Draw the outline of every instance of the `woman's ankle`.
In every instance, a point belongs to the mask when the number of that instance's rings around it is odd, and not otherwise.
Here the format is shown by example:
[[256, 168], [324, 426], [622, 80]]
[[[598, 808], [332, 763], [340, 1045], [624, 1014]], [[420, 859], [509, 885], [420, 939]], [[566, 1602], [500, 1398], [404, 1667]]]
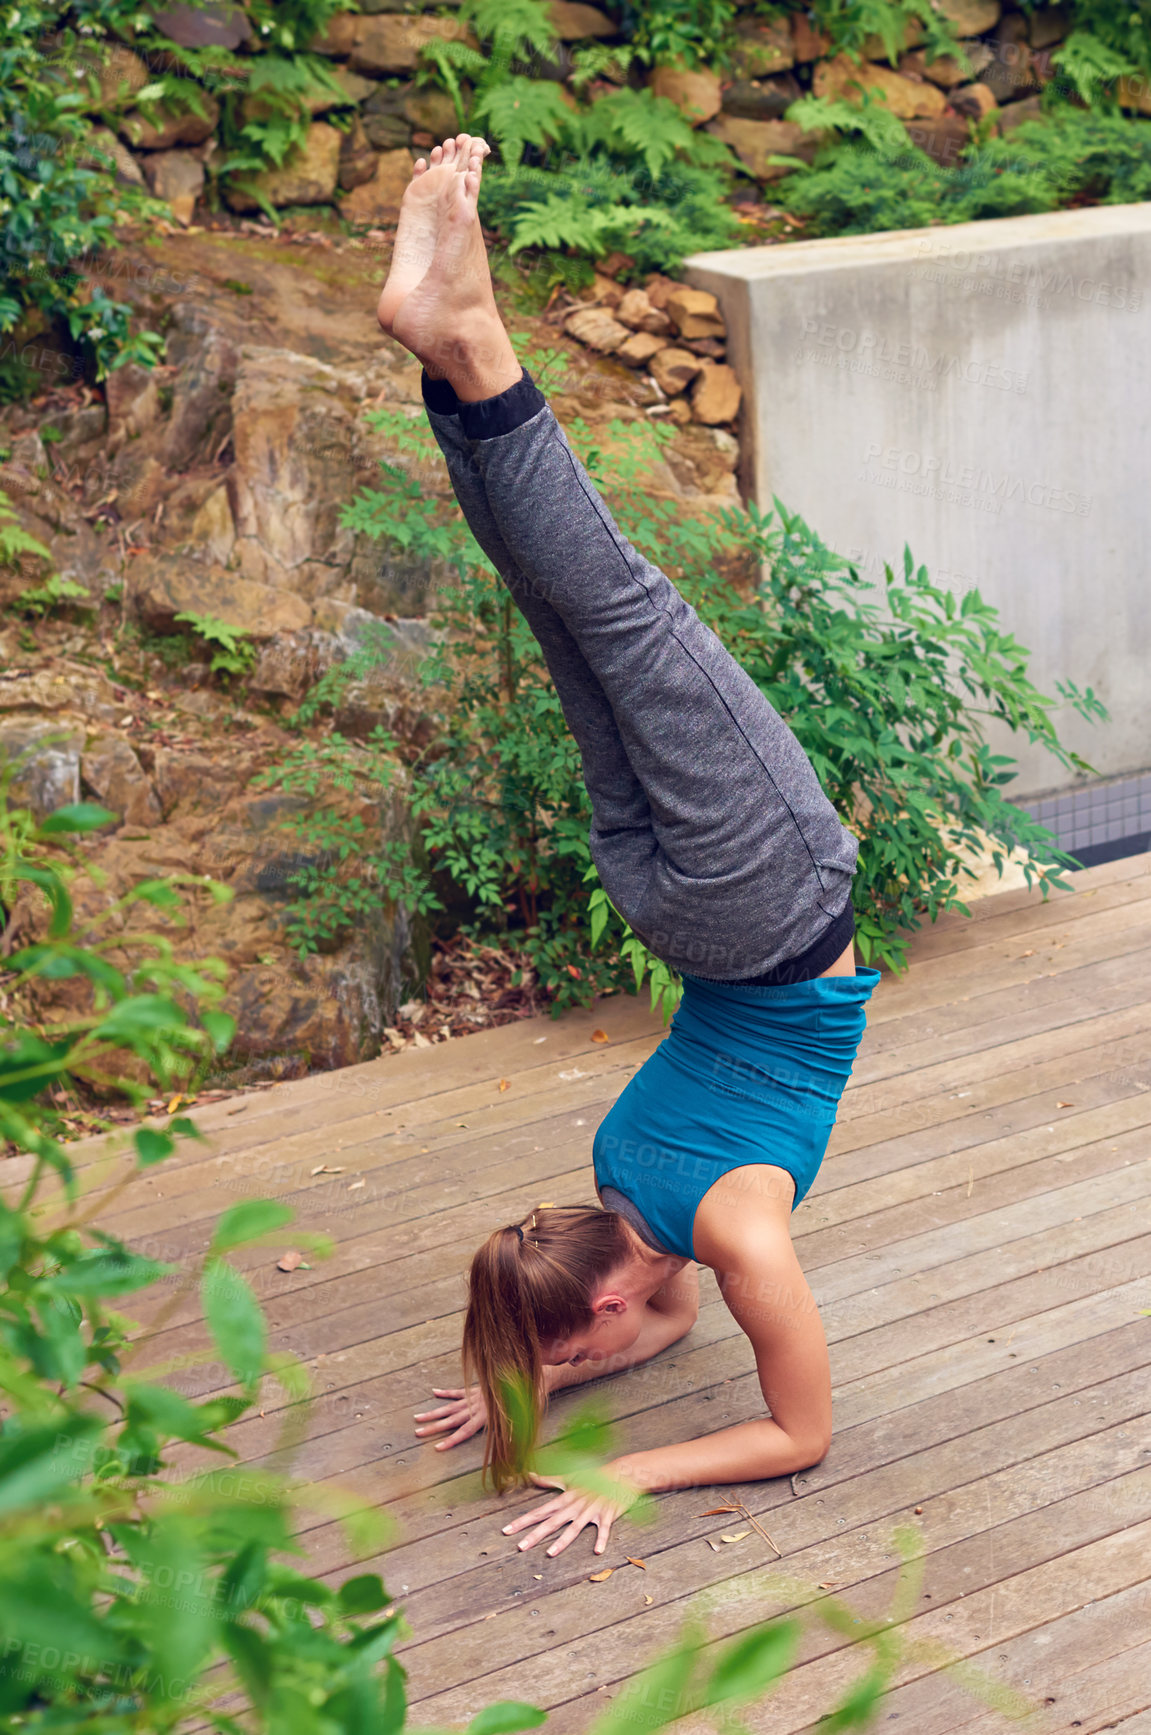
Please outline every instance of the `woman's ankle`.
[[445, 374], [461, 402], [476, 402], [497, 396], [516, 384], [524, 374], [503, 324], [495, 320], [488, 328], [457, 337], [451, 344], [450, 351], [441, 358]]

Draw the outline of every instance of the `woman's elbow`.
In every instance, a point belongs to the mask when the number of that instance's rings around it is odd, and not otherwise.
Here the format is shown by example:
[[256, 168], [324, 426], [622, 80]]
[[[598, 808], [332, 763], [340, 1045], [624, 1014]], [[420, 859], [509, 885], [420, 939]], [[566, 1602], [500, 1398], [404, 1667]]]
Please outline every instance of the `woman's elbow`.
[[803, 1470], [813, 1468], [822, 1462], [830, 1448], [832, 1435], [829, 1429], [799, 1436], [792, 1440], [792, 1451], [788, 1454], [789, 1462], [786, 1473], [793, 1475]]

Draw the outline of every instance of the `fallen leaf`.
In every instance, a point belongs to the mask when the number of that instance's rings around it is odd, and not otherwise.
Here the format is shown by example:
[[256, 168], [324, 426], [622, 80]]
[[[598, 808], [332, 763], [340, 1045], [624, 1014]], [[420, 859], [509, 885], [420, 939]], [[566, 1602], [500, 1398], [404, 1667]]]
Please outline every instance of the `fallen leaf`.
[[650, 1606], [654, 1601], [653, 1596], [646, 1594], [644, 1596], [644, 1604]]
[[1056, 1106], [1060, 1109], [1070, 1108], [1076, 1105], [1072, 1102], [1066, 1101], [1058, 1101]]
[[229, 1115], [234, 1115], [244, 1111], [248, 1105], [244, 1102], [232, 1107], [225, 1112]]
[[740, 1512], [739, 1506], [727, 1505], [723, 1505], [708, 1510], [699, 1516], [709, 1516]]
[[916, 1515], [921, 1515], [924, 1509], [923, 1509], [922, 1505], [917, 1505], [914, 1510]]
[[533, 1578], [536, 1580], [542, 1580], [544, 1574], [532, 1574]]
[[312, 1177], [322, 1174], [339, 1174], [344, 1172], [343, 1166], [330, 1166], [322, 1162], [310, 1171]]
[[835, 1587], [835, 1581], [826, 1581], [818, 1584], [817, 1588], [824, 1590], [829, 1590]]
[[173, 1114], [184, 1099], [181, 1093], [178, 1093], [171, 1098], [167, 1106], [166, 1113]]
[[634, 1557], [625, 1557], [628, 1563], [634, 1565], [642, 1570], [646, 1571], [646, 1563], [641, 1559]]
[[591, 1582], [602, 1582], [611, 1577], [615, 1569], [607, 1568], [600, 1572], [588, 1576]]
[[293, 1249], [286, 1252], [277, 1262], [277, 1267], [280, 1271], [289, 1273], [299, 1268], [303, 1262], [303, 1256], [300, 1251]]
[[721, 1551], [721, 1545], [717, 1542], [710, 1538], [706, 1539], [708, 1545], [713, 1551], [717, 1552]]
[[349, 1191], [365, 1188], [366, 1183], [362, 1178], [351, 1183], [348, 1188]]
[[721, 1541], [728, 1544], [735, 1543], [746, 1538], [751, 1532], [747, 1530], [724, 1534], [721, 1537]]
[[607, 1043], [609, 1038], [606, 1032], [597, 1027], [591, 1034], [591, 1040], [596, 1043]]
[[510, 1088], [510, 1081], [502, 1078], [498, 1082], [498, 1088], [501, 1093], [504, 1092]]

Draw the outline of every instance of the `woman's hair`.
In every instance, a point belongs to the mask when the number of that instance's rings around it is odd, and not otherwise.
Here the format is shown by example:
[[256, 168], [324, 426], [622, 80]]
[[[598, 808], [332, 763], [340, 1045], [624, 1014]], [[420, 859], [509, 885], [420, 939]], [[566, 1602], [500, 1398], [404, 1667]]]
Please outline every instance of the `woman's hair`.
[[546, 1205], [538, 1208], [519, 1224], [501, 1228], [488, 1237], [472, 1258], [463, 1342], [464, 1381], [477, 1381], [487, 1409], [487, 1436], [484, 1469], [498, 1491], [525, 1478], [527, 1462], [534, 1447], [545, 1397], [541, 1344], [568, 1337], [590, 1325], [594, 1317], [590, 1303], [595, 1285], [627, 1260], [630, 1248], [623, 1219], [615, 1212], [591, 1207]]

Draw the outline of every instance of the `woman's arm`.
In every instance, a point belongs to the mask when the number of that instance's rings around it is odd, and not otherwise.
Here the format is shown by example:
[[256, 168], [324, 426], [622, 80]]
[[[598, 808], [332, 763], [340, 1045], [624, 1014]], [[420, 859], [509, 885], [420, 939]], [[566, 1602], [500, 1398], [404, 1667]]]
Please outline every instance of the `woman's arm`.
[[724, 1264], [715, 1273], [726, 1304], [753, 1346], [762, 1395], [769, 1414], [696, 1440], [624, 1456], [613, 1466], [622, 1477], [649, 1491], [715, 1483], [751, 1481], [792, 1474], [821, 1460], [831, 1439], [831, 1385], [826, 1339], [813, 1296], [797, 1259], [786, 1221], [758, 1218], [750, 1233], [735, 1229], [722, 1251]]

